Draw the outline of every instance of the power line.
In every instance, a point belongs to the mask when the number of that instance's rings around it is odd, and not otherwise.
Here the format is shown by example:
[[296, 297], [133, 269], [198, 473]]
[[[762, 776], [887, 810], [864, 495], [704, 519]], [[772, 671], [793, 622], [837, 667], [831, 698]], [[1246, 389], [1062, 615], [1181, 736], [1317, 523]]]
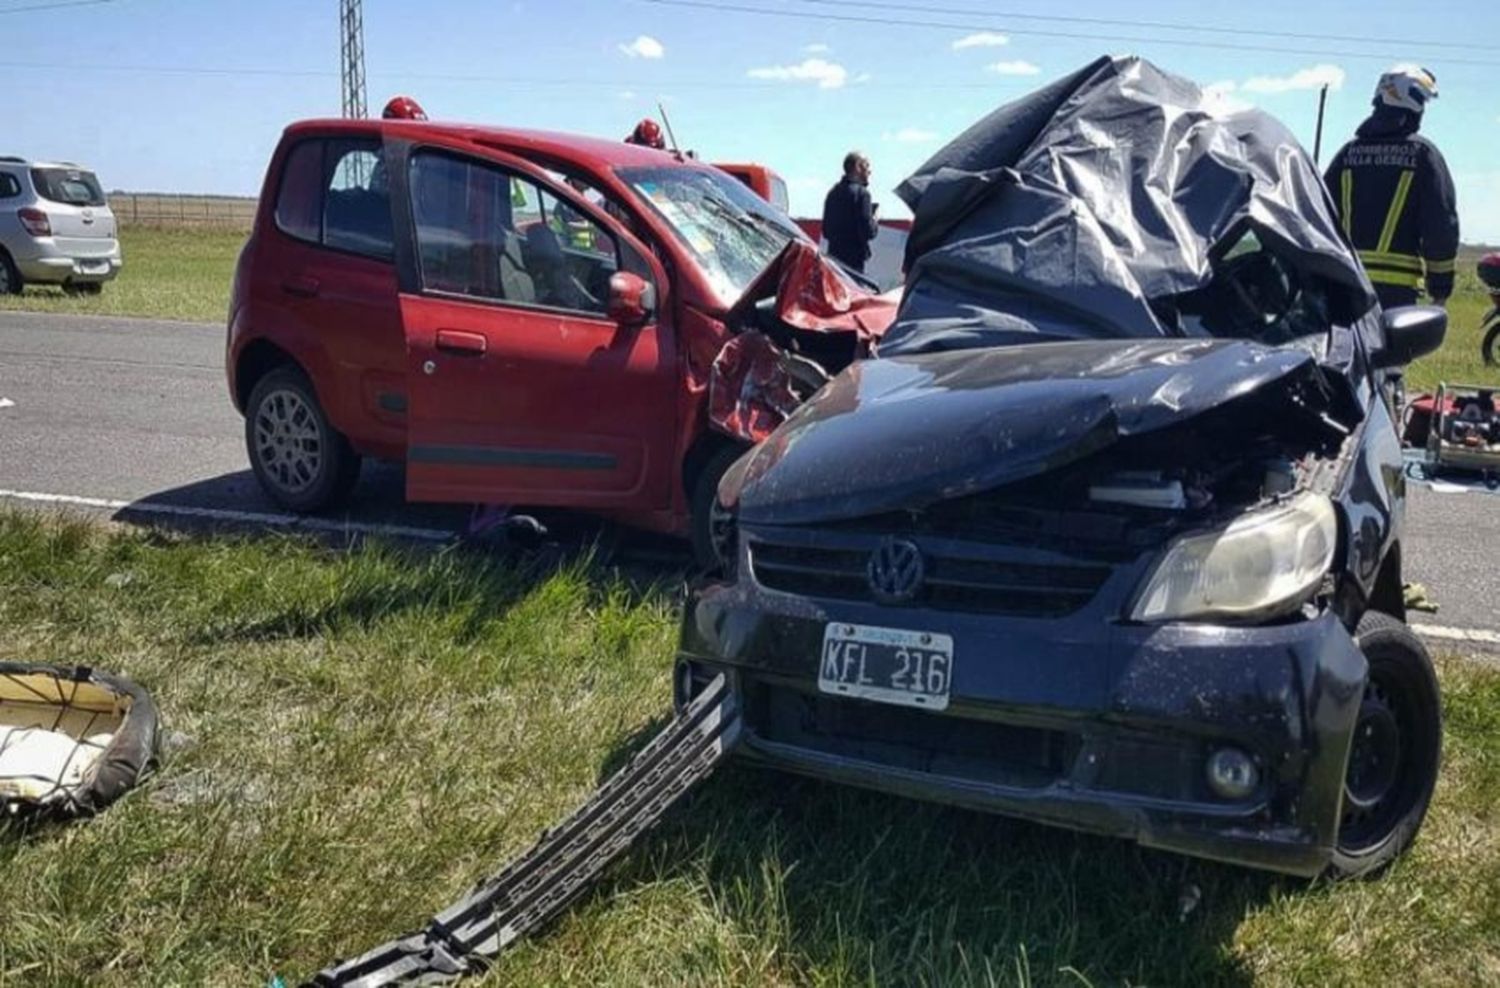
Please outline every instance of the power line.
[[1216, 34], [1245, 35], [1319, 42], [1335, 41], [1352, 43], [1405, 45], [1421, 48], [1446, 48], [1500, 53], [1500, 46], [1409, 38], [1386, 38], [1366, 36], [1317, 34], [1241, 27], [1221, 27], [1157, 21], [1129, 20], [1050, 14], [1037, 14], [1007, 11], [928, 6], [923, 4], [879, 2], [879, 0], [799, 0], [805, 4], [842, 8], [880, 9], [907, 13], [962, 16], [978, 16], [1044, 22], [1168, 30]]
[[38, 12], [72, 7], [93, 6], [115, 2], [115, 0], [52, 0], [52, 2], [41, 3], [25, 6], [0, 8], [0, 15], [27, 12]]
[[[1026, 28], [1012, 28], [991, 23], [954, 23], [911, 18], [881, 17], [753, 7], [735, 3], [709, 2], [705, 0], [637, 0], [637, 2], [666, 6], [707, 10], [722, 13], [733, 12], [825, 22], [838, 22], [897, 27], [915, 27], [962, 31], [1001, 31], [1011, 34], [1111, 44], [1125, 42], [1166, 45], [1245, 52], [1291, 54], [1328, 58], [1332, 57], [1390, 62], [1407, 56], [1374, 52], [1357, 52], [1245, 44], [1195, 39], [1173, 39], [1145, 36], [1087, 34]], [[1492, 67], [1493, 60], [1444, 58], [1443, 64]]]

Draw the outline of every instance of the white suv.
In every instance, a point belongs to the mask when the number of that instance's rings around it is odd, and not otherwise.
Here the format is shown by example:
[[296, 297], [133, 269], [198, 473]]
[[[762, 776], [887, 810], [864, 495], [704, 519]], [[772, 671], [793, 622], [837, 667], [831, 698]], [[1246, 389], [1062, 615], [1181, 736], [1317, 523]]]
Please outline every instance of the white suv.
[[70, 163], [30, 162], [18, 157], [0, 157], [0, 295], [19, 292], [26, 282], [57, 284], [72, 292], [98, 293], [104, 283], [118, 275], [122, 262], [114, 215], [93, 172]]

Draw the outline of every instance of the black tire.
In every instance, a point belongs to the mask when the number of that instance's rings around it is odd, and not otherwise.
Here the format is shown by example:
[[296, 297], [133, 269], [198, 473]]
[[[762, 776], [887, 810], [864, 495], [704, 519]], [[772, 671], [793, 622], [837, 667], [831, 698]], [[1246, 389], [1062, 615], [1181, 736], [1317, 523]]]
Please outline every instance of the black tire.
[[269, 372], [255, 384], [245, 410], [245, 443], [254, 474], [266, 494], [281, 507], [297, 513], [317, 512], [342, 504], [357, 483], [361, 460], [344, 436], [332, 427], [307, 376], [298, 368], [284, 365]]
[[744, 447], [732, 445], [717, 450], [698, 473], [690, 493], [691, 531], [690, 536], [695, 564], [709, 573], [725, 574], [732, 571], [736, 541], [732, 519], [718, 506], [717, 489], [720, 481], [731, 465], [746, 451]]
[[91, 296], [96, 297], [101, 295], [103, 290], [103, 282], [80, 282], [75, 287], [77, 294], [84, 296]]
[[20, 294], [24, 286], [24, 281], [9, 255], [4, 249], [0, 247], [0, 297], [9, 294]]
[[1330, 876], [1338, 879], [1372, 875], [1390, 864], [1412, 844], [1421, 826], [1433, 794], [1441, 758], [1442, 716], [1440, 692], [1429, 654], [1421, 641], [1406, 624], [1387, 614], [1369, 610], [1359, 622], [1355, 640], [1371, 666], [1347, 766], [1338, 842], [1329, 868]]
[[1484, 363], [1492, 366], [1500, 363], [1500, 319], [1495, 319], [1488, 330], [1481, 345], [1481, 351]]

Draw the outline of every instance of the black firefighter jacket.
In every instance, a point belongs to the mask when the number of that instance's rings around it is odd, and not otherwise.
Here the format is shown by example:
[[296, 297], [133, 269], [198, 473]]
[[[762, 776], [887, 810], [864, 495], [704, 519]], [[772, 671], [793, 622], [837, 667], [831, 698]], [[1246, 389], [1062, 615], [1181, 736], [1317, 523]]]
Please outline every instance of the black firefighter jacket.
[[1421, 117], [1410, 112], [1378, 110], [1357, 129], [1356, 138], [1338, 151], [1325, 174], [1325, 181], [1337, 205], [1340, 221], [1383, 300], [1392, 298], [1413, 301], [1424, 280], [1429, 296], [1440, 302], [1452, 294], [1459, 230], [1453, 182], [1443, 157], [1434, 144], [1416, 133]]

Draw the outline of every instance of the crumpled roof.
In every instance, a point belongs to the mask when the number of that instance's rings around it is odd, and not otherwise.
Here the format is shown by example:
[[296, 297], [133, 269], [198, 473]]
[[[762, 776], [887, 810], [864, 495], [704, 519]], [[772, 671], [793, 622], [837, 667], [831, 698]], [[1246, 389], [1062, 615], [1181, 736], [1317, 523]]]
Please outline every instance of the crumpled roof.
[[915, 214], [907, 251], [907, 289], [898, 319], [879, 346], [882, 354], [1037, 340], [1035, 333], [1057, 338], [1161, 337], [1181, 335], [1161, 322], [1148, 302], [1204, 287], [1213, 276], [1211, 249], [1249, 224], [1263, 245], [1323, 285], [1333, 321], [1350, 325], [1374, 305], [1373, 291], [1338, 226], [1332, 202], [1310, 157], [1283, 124], [1260, 110], [1227, 113], [1214, 107], [1198, 86], [1138, 58], [1104, 58], [986, 116], [933, 156], [896, 190]]

